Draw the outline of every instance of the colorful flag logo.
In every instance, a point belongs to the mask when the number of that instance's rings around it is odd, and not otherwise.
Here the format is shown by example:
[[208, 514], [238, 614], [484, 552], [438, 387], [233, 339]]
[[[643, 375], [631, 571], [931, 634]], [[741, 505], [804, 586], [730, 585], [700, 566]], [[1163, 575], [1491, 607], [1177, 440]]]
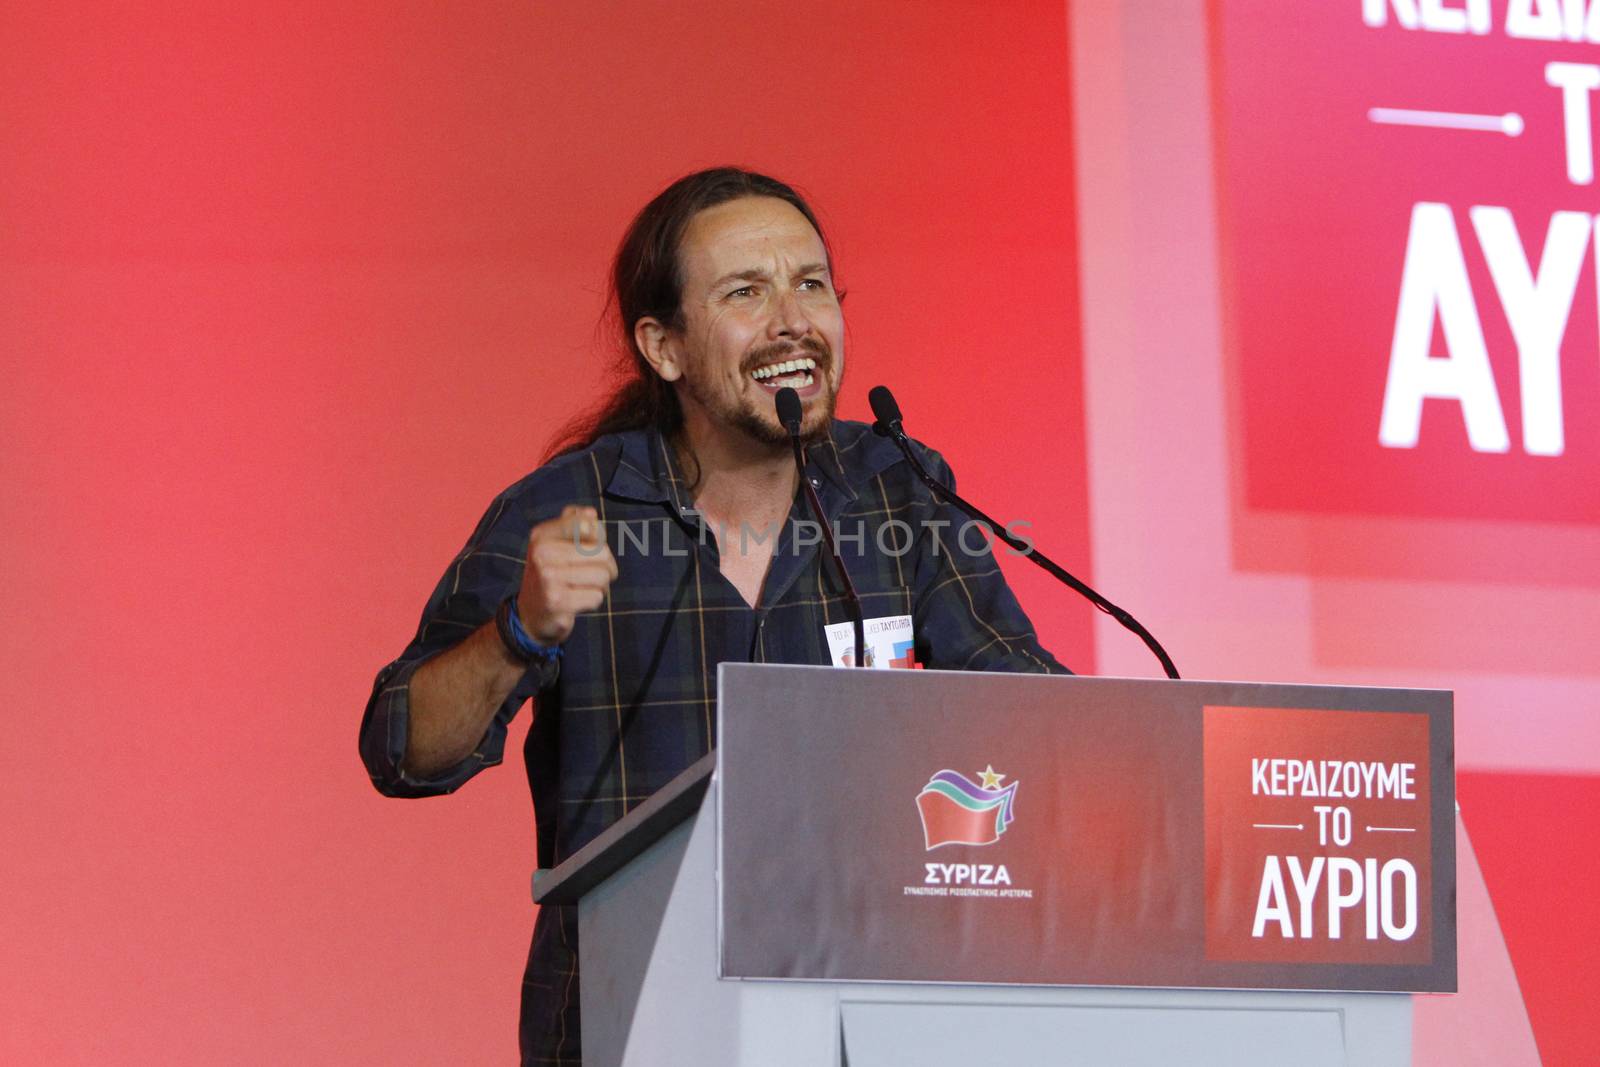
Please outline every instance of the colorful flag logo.
[[916, 801], [924, 831], [926, 851], [951, 844], [988, 845], [997, 841], [1013, 821], [1014, 798], [1019, 782], [1014, 781], [1002, 788], [999, 783], [1006, 775], [996, 774], [991, 765], [979, 774], [980, 784], [953, 770], [945, 769], [935, 774], [917, 795]]

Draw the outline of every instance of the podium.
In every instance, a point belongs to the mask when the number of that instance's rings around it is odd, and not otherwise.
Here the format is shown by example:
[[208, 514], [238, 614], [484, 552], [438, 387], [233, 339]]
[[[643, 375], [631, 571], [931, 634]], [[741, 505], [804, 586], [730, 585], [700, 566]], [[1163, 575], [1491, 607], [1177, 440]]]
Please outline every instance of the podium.
[[917, 1065], [971, 1064], [1409, 1064], [1412, 992], [1453, 992], [1456, 979], [1451, 695], [1437, 691], [722, 664], [717, 749], [555, 869], [535, 875], [536, 902], [578, 904], [585, 1064]]

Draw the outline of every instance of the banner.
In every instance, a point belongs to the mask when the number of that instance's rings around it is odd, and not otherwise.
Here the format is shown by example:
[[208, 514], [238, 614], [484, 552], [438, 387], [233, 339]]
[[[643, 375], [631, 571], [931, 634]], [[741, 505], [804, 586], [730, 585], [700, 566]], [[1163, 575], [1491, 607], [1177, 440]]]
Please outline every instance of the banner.
[[[1214, 0], [1211, 15], [1219, 225], [1226, 337], [1239, 456], [1239, 560], [1253, 569], [1336, 570], [1396, 577], [1521, 579], [1564, 584], [1593, 584], [1600, 522], [1600, 295], [1595, 268], [1595, 93], [1600, 90], [1600, 5], [1581, 0], [1365, 0], [1334, 4]], [[1331, 523], [1326, 538], [1349, 547], [1296, 554], [1250, 521], [1276, 511]], [[1475, 531], [1451, 529], [1458, 520], [1479, 520]], [[1501, 536], [1481, 520], [1516, 525]]]

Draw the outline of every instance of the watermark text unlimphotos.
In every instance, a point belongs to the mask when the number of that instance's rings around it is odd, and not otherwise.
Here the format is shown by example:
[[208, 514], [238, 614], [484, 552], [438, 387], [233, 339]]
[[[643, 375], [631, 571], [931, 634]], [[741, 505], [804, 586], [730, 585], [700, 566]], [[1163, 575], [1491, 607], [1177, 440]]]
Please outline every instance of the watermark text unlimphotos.
[[[935, 559], [942, 554], [960, 552], [971, 557], [992, 555], [996, 547], [986, 526], [974, 519], [960, 523], [943, 519], [928, 519], [913, 523], [897, 519], [882, 521], [870, 529], [864, 519], [831, 522], [831, 531], [841, 553], [863, 554], [871, 548], [886, 556], [900, 557], [925, 548]], [[741, 555], [770, 544], [775, 555], [783, 550], [797, 554], [825, 543], [824, 527], [813, 519], [795, 519], [782, 525], [722, 524], [698, 524], [699, 544], [708, 544], [713, 536], [723, 553], [737, 549]], [[608, 522], [614, 531], [607, 540], [615, 556], [637, 555], [688, 556], [690, 549], [674, 523], [665, 519]], [[1018, 545], [1001, 544], [1008, 555], [1029, 555], [1035, 545], [1025, 532], [1034, 525], [1025, 519], [1005, 523], [1002, 528]], [[602, 543], [585, 541], [574, 534], [574, 544], [580, 554], [591, 556], [602, 553]], [[787, 539], [780, 537], [785, 529], [792, 531]]]

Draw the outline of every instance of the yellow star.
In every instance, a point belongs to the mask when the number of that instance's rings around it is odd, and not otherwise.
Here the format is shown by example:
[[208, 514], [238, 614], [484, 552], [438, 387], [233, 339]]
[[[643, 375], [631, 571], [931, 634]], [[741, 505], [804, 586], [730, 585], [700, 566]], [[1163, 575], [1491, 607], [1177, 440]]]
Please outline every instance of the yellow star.
[[1006, 775], [997, 773], [993, 771], [992, 765], [986, 765], [985, 771], [979, 773], [982, 783], [983, 788], [990, 790], [999, 788], [1000, 782]]

